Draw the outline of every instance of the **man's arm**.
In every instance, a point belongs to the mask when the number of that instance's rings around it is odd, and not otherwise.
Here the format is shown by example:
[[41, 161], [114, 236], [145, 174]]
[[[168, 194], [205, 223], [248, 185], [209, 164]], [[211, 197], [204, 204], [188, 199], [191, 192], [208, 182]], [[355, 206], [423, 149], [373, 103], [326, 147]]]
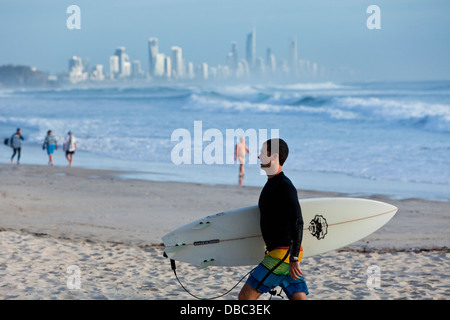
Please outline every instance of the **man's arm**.
[[291, 278], [295, 279], [296, 280], [300, 279], [303, 275], [302, 271], [301, 271], [299, 262], [298, 261], [296, 262], [290, 262], [289, 265], [289, 271]]
[[295, 261], [299, 255], [302, 241], [303, 231], [304, 222], [303, 221], [301, 209], [298, 198], [296, 190], [292, 190], [290, 197], [291, 217], [290, 234], [291, 238], [290, 255], [290, 260]]
[[290, 276], [294, 279], [298, 279], [302, 276], [302, 272], [299, 265], [298, 258], [300, 252], [302, 240], [303, 232], [303, 228], [304, 224], [302, 216], [301, 208], [298, 199], [297, 192], [295, 189], [291, 191], [290, 201], [292, 212], [292, 220], [290, 233], [291, 235], [290, 258], [289, 268]]

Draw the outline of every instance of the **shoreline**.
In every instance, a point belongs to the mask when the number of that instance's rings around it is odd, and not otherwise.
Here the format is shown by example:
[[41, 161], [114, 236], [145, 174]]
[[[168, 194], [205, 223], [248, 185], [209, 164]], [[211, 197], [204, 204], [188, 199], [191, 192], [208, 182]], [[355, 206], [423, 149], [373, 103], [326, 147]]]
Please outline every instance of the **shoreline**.
[[[209, 186], [234, 186], [238, 184], [238, 168], [237, 164], [229, 165], [178, 165], [162, 162], [133, 161], [112, 158], [85, 151], [77, 151], [73, 168], [108, 172], [112, 171], [116, 172], [116, 177], [128, 180], [140, 180], [149, 181], [202, 184]], [[389, 181], [365, 178], [348, 175], [343, 173], [299, 171], [293, 168], [286, 167], [285, 171], [294, 184], [299, 189], [314, 192], [336, 193], [348, 196], [352, 195], [356, 197], [381, 197], [396, 200], [416, 199], [427, 201], [450, 202], [449, 189], [447, 185], [402, 181]], [[22, 151], [22, 165], [41, 166], [46, 167], [48, 159], [40, 145], [28, 144]], [[266, 178], [260, 171], [259, 165], [254, 164], [245, 166], [246, 175], [243, 181], [244, 186], [260, 188], [265, 184]], [[58, 151], [54, 153], [55, 168], [65, 169], [68, 165], [63, 153]], [[9, 156], [9, 150], [5, 154], [5, 158], [0, 159], [0, 165], [10, 165]]]
[[[164, 181], [155, 181], [125, 177], [129, 173], [118, 170], [93, 169], [37, 165], [20, 165], [0, 164], [0, 172], [2, 179], [0, 186], [0, 197], [4, 203], [0, 211], [1, 221], [0, 228], [11, 230], [30, 230], [30, 233], [45, 234], [76, 240], [80, 238], [95, 241], [106, 241], [142, 245], [161, 245], [161, 236], [177, 227], [194, 220], [213, 214], [256, 204], [262, 187], [231, 185], [209, 185], [197, 183]], [[369, 250], [373, 248], [384, 249], [447, 249], [449, 239], [445, 227], [449, 225], [447, 215], [450, 211], [450, 202], [432, 201], [420, 199], [392, 199], [384, 195], [361, 196], [361, 197], [390, 203], [400, 209], [387, 225], [365, 239], [357, 242], [353, 246]], [[323, 197], [355, 197], [355, 195], [326, 191], [298, 190], [299, 199]], [[415, 237], [406, 237], [412, 231]], [[121, 228], [124, 223], [128, 224], [128, 228]], [[145, 224], [151, 228], [145, 232]], [[118, 231], [124, 232], [122, 236], [116, 233]], [[70, 231], [75, 231], [71, 238]]]
[[[117, 176], [121, 171], [27, 165], [0, 164], [0, 243], [2, 247], [0, 254], [0, 299], [25, 300], [68, 300], [79, 299], [98, 300], [102, 299], [195, 300], [178, 285], [170, 266], [170, 260], [163, 257], [162, 235], [186, 223], [211, 214], [256, 204], [262, 188], [234, 185], [206, 185], [191, 183], [124, 179]], [[310, 292], [309, 300], [448, 299], [450, 295], [450, 273], [447, 267], [450, 261], [448, 217], [450, 203], [427, 201], [418, 199], [394, 200], [373, 195], [372, 199], [388, 202], [398, 207], [399, 211], [386, 225], [368, 237], [341, 249], [304, 259], [301, 263]], [[207, 298], [226, 292], [253, 267], [210, 267], [199, 271], [196, 267], [183, 263], [177, 263], [177, 274], [193, 294]], [[368, 289], [368, 267], [377, 265], [381, 271], [381, 288]], [[346, 196], [338, 193], [299, 190], [299, 198]], [[80, 288], [71, 288], [67, 282], [74, 275], [71, 268], [78, 268], [81, 276]], [[235, 300], [242, 284], [220, 299]], [[261, 300], [270, 298], [266, 293]]]

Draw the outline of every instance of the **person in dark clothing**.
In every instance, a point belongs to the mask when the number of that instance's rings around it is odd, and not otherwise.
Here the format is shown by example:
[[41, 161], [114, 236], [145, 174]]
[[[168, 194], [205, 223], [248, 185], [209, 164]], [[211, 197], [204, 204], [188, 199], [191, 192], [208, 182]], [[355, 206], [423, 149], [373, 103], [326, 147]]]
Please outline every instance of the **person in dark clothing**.
[[307, 300], [306, 296], [309, 292], [299, 264], [303, 253], [301, 245], [304, 225], [296, 188], [282, 170], [282, 166], [287, 158], [289, 151], [287, 144], [281, 139], [271, 139], [264, 143], [259, 156], [261, 167], [269, 178], [261, 192], [258, 204], [260, 211], [260, 228], [266, 247], [266, 256], [250, 275], [239, 294], [239, 300], [257, 300], [260, 295], [280, 286], [289, 298], [293, 300]]
[[12, 149], [13, 147], [13, 153], [11, 157], [11, 164], [13, 164], [15, 155], [17, 154], [17, 164], [19, 164], [20, 163], [21, 151], [22, 142], [24, 139], [20, 128], [18, 128], [15, 133], [11, 136], [10, 141], [10, 145]]

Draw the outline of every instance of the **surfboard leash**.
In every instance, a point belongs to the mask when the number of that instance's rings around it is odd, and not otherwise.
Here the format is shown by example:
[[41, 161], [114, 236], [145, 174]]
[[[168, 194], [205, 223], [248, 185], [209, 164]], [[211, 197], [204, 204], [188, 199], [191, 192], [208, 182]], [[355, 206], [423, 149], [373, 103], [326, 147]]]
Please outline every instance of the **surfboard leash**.
[[177, 275], [176, 270], [176, 265], [175, 260], [171, 259], [170, 258], [171, 267], [177, 280], [180, 285], [188, 294], [197, 299], [202, 300], [211, 300], [219, 298], [224, 296], [230, 293], [235, 287], [241, 283], [243, 279], [247, 277], [256, 267], [251, 270], [247, 273], [230, 289], [224, 293], [220, 295], [210, 298], [205, 298], [199, 297], [190, 292], [181, 282]]

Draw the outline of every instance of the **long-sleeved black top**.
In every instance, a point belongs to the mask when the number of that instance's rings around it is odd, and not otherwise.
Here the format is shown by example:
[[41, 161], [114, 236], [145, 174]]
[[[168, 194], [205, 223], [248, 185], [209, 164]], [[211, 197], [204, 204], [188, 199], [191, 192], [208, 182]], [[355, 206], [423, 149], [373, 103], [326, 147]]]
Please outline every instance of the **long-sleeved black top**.
[[262, 235], [266, 245], [266, 249], [270, 251], [278, 247], [289, 247], [291, 262], [293, 257], [297, 257], [300, 251], [302, 241], [303, 229], [303, 219], [296, 189], [293, 185], [289, 178], [286, 177], [283, 172], [281, 172], [268, 180], [262, 190], [258, 204], [260, 211], [260, 224]]

